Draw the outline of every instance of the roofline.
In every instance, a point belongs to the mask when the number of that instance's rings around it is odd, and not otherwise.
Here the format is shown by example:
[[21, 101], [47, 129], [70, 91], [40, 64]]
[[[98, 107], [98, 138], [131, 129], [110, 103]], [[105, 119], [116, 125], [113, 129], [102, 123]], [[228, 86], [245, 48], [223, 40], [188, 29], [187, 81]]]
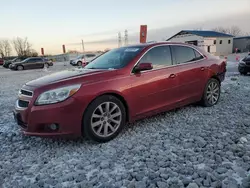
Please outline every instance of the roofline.
[[[181, 30], [181, 31], [171, 37], [166, 40], [167, 41], [168, 41], [176, 36], [182, 32], [189, 32], [193, 30]], [[235, 37], [232, 35], [226, 34], [230, 36], [218, 36], [224, 38], [231, 37]], [[204, 36], [207, 37], [215, 37], [213, 36]], [[193, 34], [199, 36], [201, 35]], [[203, 35], [202, 37], [204, 37]], [[215, 38], [217, 38], [216, 36]]]
[[240, 37], [234, 37], [234, 39], [239, 39], [246, 38], [250, 38], [250, 36], [242, 36]]

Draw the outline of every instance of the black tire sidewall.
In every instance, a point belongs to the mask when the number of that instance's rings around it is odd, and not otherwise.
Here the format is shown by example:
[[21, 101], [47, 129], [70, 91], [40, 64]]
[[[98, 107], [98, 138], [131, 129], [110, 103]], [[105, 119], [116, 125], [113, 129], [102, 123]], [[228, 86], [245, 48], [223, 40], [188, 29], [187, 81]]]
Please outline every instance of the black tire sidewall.
[[82, 62], [80, 61], [78, 61], [77, 64], [77, 66], [82, 66]]
[[[126, 122], [126, 111], [124, 106], [122, 102], [116, 97], [112, 95], [104, 95], [95, 99], [87, 108], [83, 116], [83, 122], [82, 129], [83, 135], [92, 140], [99, 142], [106, 142], [111, 140], [117, 136], [120, 133], [124, 126]], [[122, 114], [122, 118], [120, 126], [114, 134], [110, 136], [105, 138], [100, 136], [96, 135], [91, 127], [91, 117], [95, 109], [102, 103], [104, 103], [105, 102], [112, 102], [116, 104], [120, 109]]]
[[[202, 102], [203, 106], [208, 107], [209, 107], [213, 106], [217, 104], [220, 98], [221, 90], [220, 82], [216, 79], [214, 78], [210, 78], [212, 79], [209, 79], [206, 85], [205, 89], [203, 93]], [[218, 99], [214, 105], [213, 103], [213, 105], [208, 102], [207, 96], [207, 92], [208, 86], [209, 86], [211, 82], [216, 82], [218, 84], [219, 88], [219, 95]]]
[[247, 74], [247, 71], [244, 70], [246, 69], [239, 67], [238, 70], [240, 74], [245, 75]]

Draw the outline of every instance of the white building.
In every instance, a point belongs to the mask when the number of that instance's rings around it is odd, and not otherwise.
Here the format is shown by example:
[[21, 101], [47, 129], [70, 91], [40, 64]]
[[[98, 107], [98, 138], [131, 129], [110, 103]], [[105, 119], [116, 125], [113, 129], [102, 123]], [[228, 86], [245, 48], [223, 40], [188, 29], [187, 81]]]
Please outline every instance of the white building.
[[178, 42], [187, 43], [191, 44], [204, 48], [204, 50], [211, 53], [215, 55], [227, 55], [231, 53], [232, 53], [233, 47], [233, 36], [228, 34], [218, 32], [214, 31], [193, 30], [192, 30], [183, 30], [181, 31], [175, 35], [169, 38], [167, 41]]

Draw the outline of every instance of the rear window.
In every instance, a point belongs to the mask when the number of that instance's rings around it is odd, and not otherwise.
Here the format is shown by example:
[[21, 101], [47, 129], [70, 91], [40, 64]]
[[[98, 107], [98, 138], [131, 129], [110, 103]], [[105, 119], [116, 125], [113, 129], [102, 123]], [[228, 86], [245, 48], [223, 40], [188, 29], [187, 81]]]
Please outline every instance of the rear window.
[[196, 60], [196, 56], [194, 50], [192, 48], [184, 46], [171, 46], [171, 48], [173, 48], [175, 60], [176, 62], [176, 64], [181, 64], [190, 62]]

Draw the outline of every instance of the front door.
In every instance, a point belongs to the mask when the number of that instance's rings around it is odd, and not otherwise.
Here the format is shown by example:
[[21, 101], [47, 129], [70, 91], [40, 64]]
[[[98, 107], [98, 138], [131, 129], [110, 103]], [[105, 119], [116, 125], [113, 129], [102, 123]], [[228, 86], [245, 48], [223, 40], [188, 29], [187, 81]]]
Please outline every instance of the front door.
[[153, 67], [153, 70], [143, 71], [139, 73], [133, 73], [131, 76], [131, 80], [132, 86], [130, 92], [134, 93], [133, 94], [133, 98], [131, 99], [133, 106], [132, 111], [137, 112], [135, 113], [131, 112], [137, 116], [149, 113], [156, 113], [168, 107], [171, 108], [171, 105], [175, 104], [179, 100], [178, 89], [178, 83], [179, 85], [178, 76], [179, 70], [173, 66], [170, 48], [168, 45], [162, 46], [154, 47], [147, 52], [138, 63], [152, 63]]
[[183, 46], [173, 45], [171, 48], [173, 52], [173, 56], [174, 62], [178, 68], [180, 72], [178, 77], [180, 82], [180, 88], [179, 86], [180, 96], [180, 103], [187, 104], [200, 99], [201, 96], [203, 92], [206, 81], [207, 76], [206, 72], [207, 70], [205, 59], [198, 51], [192, 48], [187, 46]]

